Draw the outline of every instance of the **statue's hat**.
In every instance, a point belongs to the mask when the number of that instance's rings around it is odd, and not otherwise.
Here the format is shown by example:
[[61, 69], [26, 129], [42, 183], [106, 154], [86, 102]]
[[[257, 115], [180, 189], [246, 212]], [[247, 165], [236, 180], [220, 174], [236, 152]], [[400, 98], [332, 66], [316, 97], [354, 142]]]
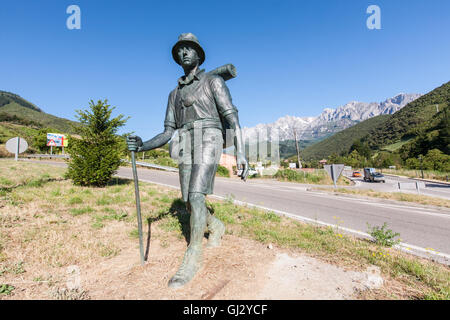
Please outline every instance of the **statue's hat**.
[[181, 64], [178, 58], [178, 54], [177, 53], [179, 46], [183, 45], [183, 44], [192, 46], [197, 52], [199, 56], [200, 60], [199, 65], [203, 63], [205, 59], [205, 55], [204, 51], [195, 35], [191, 33], [182, 33], [178, 38], [178, 39], [177, 43], [173, 46], [172, 51], [172, 55], [177, 64]]

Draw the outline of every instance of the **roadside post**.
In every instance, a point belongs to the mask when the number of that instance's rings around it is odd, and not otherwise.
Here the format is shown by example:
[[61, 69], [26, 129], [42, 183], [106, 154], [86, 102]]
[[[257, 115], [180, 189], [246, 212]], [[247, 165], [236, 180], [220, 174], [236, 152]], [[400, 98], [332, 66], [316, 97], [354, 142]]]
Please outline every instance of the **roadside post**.
[[135, 151], [131, 151], [132, 170], [135, 187], [136, 211], [137, 210], [138, 229], [139, 237], [140, 253], [140, 257], [141, 265], [143, 266], [145, 262], [143, 243], [142, 221], [141, 212], [140, 202], [139, 187], [138, 182], [139, 184], [136, 167]]
[[422, 155], [418, 155], [420, 156], [418, 157], [420, 161], [420, 165], [421, 175], [422, 179], [424, 179], [423, 166], [423, 159]]
[[26, 151], [28, 147], [28, 144], [25, 139], [18, 137], [14, 137], [16, 138], [12, 138], [7, 141], [5, 146], [8, 152], [15, 154], [15, 161], [18, 161], [18, 155]]
[[330, 175], [332, 180], [333, 180], [334, 186], [336, 189], [337, 187], [336, 183], [344, 168], [344, 164], [332, 164], [330, 165], [324, 165], [324, 168], [329, 175]]

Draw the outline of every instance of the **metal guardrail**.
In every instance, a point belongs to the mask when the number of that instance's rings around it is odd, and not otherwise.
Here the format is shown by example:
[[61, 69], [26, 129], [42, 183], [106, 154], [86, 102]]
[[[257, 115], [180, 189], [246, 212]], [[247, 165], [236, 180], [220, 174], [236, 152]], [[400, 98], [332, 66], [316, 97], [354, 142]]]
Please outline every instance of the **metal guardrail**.
[[402, 176], [391, 174], [383, 174], [386, 176], [395, 177], [399, 178], [397, 177], [408, 179], [425, 182], [440, 184], [446, 185], [450, 185], [450, 182], [448, 181], [437, 180], [429, 179], [423, 179], [416, 177], [412, 177]]
[[[176, 168], [152, 164], [146, 162], [142, 162], [136, 161], [136, 165], [157, 169], [174, 172], [178, 172], [179, 170]], [[130, 161], [123, 159], [122, 158], [122, 162], [125, 162], [131, 164], [131, 161]]]
[[[174, 172], [180, 171], [176, 168], [158, 165], [145, 162], [141, 162], [137, 161], [136, 165], [162, 170]], [[31, 154], [22, 156], [24, 158], [45, 158], [50, 159], [54, 158], [59, 159], [69, 159], [71, 155], [59, 155], [39, 154]], [[127, 163], [131, 164], [131, 161], [125, 159], [121, 159], [121, 161]]]
[[40, 154], [30, 154], [21, 156], [23, 158], [58, 158], [69, 159], [70, 157], [70, 155], [58, 155]]

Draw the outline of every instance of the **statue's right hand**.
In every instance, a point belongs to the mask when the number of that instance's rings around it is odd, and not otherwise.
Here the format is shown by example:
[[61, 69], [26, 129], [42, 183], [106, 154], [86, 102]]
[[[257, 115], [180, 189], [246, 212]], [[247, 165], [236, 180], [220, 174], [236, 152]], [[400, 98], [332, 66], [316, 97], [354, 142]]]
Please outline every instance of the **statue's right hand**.
[[130, 151], [140, 152], [139, 151], [139, 150], [143, 145], [142, 139], [139, 136], [131, 135], [126, 138], [128, 149]]

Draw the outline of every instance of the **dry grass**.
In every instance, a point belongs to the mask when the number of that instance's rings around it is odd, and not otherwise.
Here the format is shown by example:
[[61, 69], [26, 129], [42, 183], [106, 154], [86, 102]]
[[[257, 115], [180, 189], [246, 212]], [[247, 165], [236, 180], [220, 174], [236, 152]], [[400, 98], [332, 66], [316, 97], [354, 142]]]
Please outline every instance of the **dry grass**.
[[[97, 279], [112, 266], [120, 271], [125, 259], [128, 266], [130, 251], [135, 258], [138, 254], [134, 188], [131, 181], [115, 179], [105, 188], [74, 187], [69, 180], [61, 180], [64, 169], [22, 162], [0, 161], [0, 176], [2, 187], [0, 197], [0, 299], [16, 298], [23, 299], [90, 299], [90, 292], [65, 289], [68, 267], [75, 265], [93, 274], [90, 289], [105, 294], [103, 288], [115, 298], [125, 297], [116, 293], [124, 285], [119, 282], [109, 285]], [[235, 255], [237, 249], [254, 239], [263, 244], [272, 243], [281, 248], [316, 257], [324, 261], [348, 268], [361, 270], [371, 265], [379, 266], [388, 283], [379, 291], [361, 292], [359, 298], [376, 299], [450, 299], [450, 269], [444, 266], [341, 234], [338, 227], [333, 229], [317, 227], [300, 223], [269, 212], [237, 206], [230, 201], [209, 201], [208, 206], [227, 226], [227, 237], [233, 237], [236, 248], [226, 248], [214, 254], [212, 263], [219, 267], [225, 263], [219, 254], [225, 251]], [[175, 250], [183, 250], [189, 233], [189, 217], [179, 196], [179, 192], [143, 182], [140, 186], [144, 230], [151, 230], [152, 242], [159, 243], [160, 256], [154, 264], [166, 263]], [[123, 277], [135, 276], [139, 279], [146, 274], [133, 269]], [[243, 266], [229, 265], [228, 269], [238, 274]], [[257, 254], [268, 255], [252, 250], [252, 261], [257, 261]], [[170, 262], [171, 271], [179, 263], [176, 259]], [[160, 286], [165, 286], [167, 279], [162, 279]], [[138, 291], [146, 292], [144, 284]], [[250, 264], [245, 270], [252, 269]]]
[[[404, 176], [412, 178], [422, 178], [422, 171], [420, 170], [397, 169], [383, 169], [383, 173]], [[439, 181], [448, 181], [450, 174], [449, 172], [442, 172], [430, 170], [423, 170], [423, 175], [424, 179], [429, 179]]]
[[416, 203], [424, 205], [430, 205], [442, 207], [450, 208], [450, 200], [430, 196], [397, 192], [385, 192], [375, 191], [371, 189], [357, 189], [339, 188], [335, 189], [315, 187], [311, 190], [318, 190], [336, 193], [345, 194], [349, 194], [359, 196], [364, 196], [384, 199]]
[[[311, 172], [304, 171], [297, 169], [280, 169], [275, 175], [271, 176], [267, 175], [262, 177], [258, 176], [256, 177], [261, 178], [272, 179], [274, 178], [280, 181], [300, 183], [322, 185], [333, 185], [333, 181], [326, 171], [323, 169], [315, 169]], [[337, 181], [337, 185], [347, 186], [354, 183], [346, 177], [341, 175]]]
[[[112, 184], [105, 188], [90, 188], [73, 186], [70, 181], [61, 179], [65, 169], [38, 164], [9, 161], [0, 161], [0, 284], [7, 283], [15, 287], [25, 286], [31, 288], [47, 283], [49, 287], [48, 295], [41, 298], [50, 298], [55, 297], [53, 285], [61, 285], [60, 281], [65, 275], [65, 268], [71, 265], [90, 265], [115, 256], [124, 248], [132, 247], [136, 242], [134, 236], [136, 216], [135, 212], [134, 187], [128, 180], [113, 179]], [[147, 218], [155, 219], [160, 213], [168, 213], [172, 202], [178, 195], [176, 191], [166, 192], [148, 184], [141, 184], [141, 203], [144, 222]], [[17, 263], [23, 265], [25, 278], [18, 279], [15, 272], [10, 272]]]

